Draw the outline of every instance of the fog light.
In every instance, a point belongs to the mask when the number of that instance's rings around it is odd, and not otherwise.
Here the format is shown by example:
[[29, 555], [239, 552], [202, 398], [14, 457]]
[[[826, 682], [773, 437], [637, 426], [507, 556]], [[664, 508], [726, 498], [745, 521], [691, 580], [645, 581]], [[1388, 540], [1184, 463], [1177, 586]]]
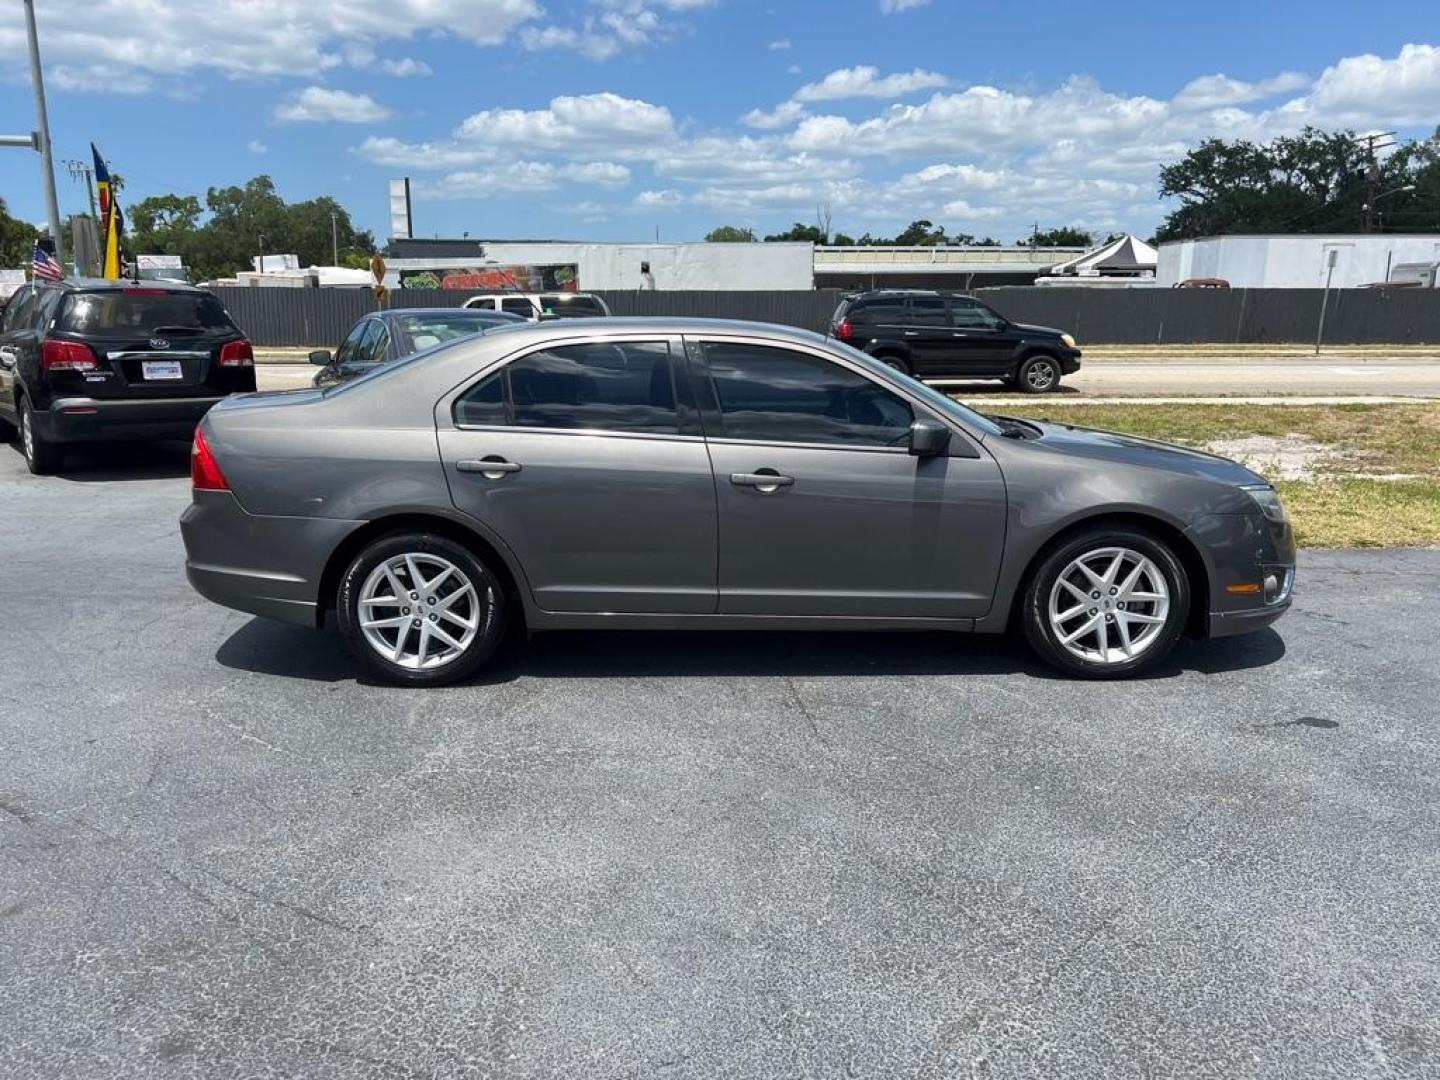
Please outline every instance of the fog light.
[[1280, 586], [1280, 582], [1274, 574], [1269, 574], [1264, 579], [1264, 599], [1267, 604], [1273, 603], [1278, 597]]

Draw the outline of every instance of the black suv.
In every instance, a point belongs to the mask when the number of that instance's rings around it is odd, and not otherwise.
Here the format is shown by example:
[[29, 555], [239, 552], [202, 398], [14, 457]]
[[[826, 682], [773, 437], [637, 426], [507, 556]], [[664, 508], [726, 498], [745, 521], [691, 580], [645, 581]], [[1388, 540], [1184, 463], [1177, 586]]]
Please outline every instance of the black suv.
[[0, 321], [0, 426], [16, 425], [31, 473], [51, 473], [59, 467], [66, 442], [131, 439], [189, 439], [208, 408], [227, 395], [256, 389], [252, 346], [213, 293], [178, 283], [77, 279], [23, 287], [13, 296]]
[[1041, 393], [1058, 389], [1062, 375], [1079, 371], [1081, 353], [1071, 336], [1056, 329], [1013, 323], [971, 297], [928, 290], [877, 290], [844, 297], [832, 318], [831, 335], [907, 374], [922, 379], [998, 378], [1029, 393]]

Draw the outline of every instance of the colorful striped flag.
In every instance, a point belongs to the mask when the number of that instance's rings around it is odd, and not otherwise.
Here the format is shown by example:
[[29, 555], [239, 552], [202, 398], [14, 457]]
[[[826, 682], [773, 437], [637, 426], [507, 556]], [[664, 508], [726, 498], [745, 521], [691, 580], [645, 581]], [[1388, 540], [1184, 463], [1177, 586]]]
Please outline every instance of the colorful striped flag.
[[98, 193], [100, 213], [100, 236], [102, 256], [101, 276], [112, 279], [120, 279], [123, 272], [120, 255], [120, 239], [123, 229], [123, 220], [108, 169], [97, 148], [91, 143], [94, 162], [94, 174]]
[[46, 251], [37, 240], [32, 256], [32, 271], [35, 281], [59, 282], [64, 278], [63, 268], [50, 252]]

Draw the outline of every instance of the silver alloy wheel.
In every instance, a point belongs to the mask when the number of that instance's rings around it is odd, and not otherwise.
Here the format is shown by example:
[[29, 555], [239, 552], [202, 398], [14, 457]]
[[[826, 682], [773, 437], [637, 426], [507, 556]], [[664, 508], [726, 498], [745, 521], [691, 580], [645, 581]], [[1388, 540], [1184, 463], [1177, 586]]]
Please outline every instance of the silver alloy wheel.
[[365, 640], [376, 653], [396, 665], [413, 670], [433, 670], [453, 662], [467, 650], [481, 630], [483, 604], [475, 585], [460, 567], [443, 557], [429, 553], [414, 552], [389, 557], [369, 574], [360, 591], [358, 621]]
[[1049, 594], [1048, 611], [1050, 626], [1059, 644], [1074, 656], [1091, 663], [1117, 664], [1131, 661], [1147, 652], [1161, 635], [1170, 611], [1170, 590], [1163, 574], [1151, 559], [1132, 549], [1118, 546], [1098, 548], [1074, 558], [1058, 576]]
[[1055, 381], [1056, 375], [1052, 361], [1042, 360], [1033, 363], [1026, 368], [1025, 378], [1028, 385], [1033, 389], [1039, 391], [1044, 391], [1049, 389]]

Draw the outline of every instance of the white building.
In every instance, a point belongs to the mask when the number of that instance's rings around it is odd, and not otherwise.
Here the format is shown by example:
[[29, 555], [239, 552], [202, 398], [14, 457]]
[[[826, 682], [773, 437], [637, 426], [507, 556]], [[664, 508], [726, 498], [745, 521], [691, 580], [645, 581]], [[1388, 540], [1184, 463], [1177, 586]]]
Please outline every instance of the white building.
[[581, 291], [653, 288], [663, 290], [810, 290], [813, 286], [813, 249], [810, 243], [594, 243], [551, 241], [469, 241], [406, 239], [392, 239], [385, 284], [395, 288], [417, 271], [434, 271], [442, 284], [448, 275], [462, 282], [506, 267], [572, 267]]
[[1171, 286], [1190, 279], [1219, 278], [1236, 288], [1325, 288], [1329, 276], [1331, 288], [1351, 288], [1389, 280], [1395, 266], [1440, 262], [1440, 234], [1316, 235], [1233, 235], [1162, 243], [1159, 248], [1157, 279], [1160, 286]]

